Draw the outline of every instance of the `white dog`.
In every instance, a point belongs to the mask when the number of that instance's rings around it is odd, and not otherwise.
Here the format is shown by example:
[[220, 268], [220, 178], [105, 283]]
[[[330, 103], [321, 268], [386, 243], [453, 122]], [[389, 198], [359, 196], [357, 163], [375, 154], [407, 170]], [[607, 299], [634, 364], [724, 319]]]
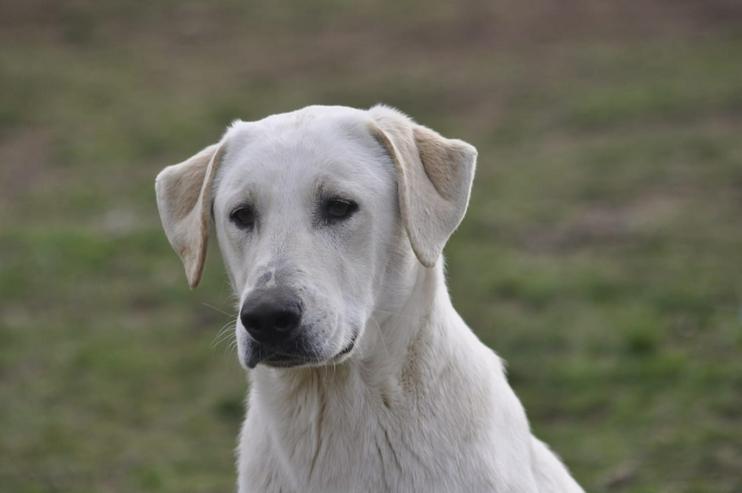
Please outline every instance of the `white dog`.
[[156, 181], [157, 201], [166, 236], [182, 260], [191, 288], [200, 282], [210, 225], [213, 220], [228, 275], [239, 301], [236, 333], [239, 361], [252, 371], [247, 413], [238, 447], [238, 492], [540, 492], [582, 492], [557, 457], [531, 434], [524, 410], [507, 382], [501, 360], [475, 336], [453, 308], [444, 280], [441, 250], [462, 219], [468, 204], [477, 151], [464, 141], [447, 139], [389, 107], [377, 106], [367, 111], [343, 107], [314, 106], [252, 122], [234, 122], [219, 142], [159, 174]]

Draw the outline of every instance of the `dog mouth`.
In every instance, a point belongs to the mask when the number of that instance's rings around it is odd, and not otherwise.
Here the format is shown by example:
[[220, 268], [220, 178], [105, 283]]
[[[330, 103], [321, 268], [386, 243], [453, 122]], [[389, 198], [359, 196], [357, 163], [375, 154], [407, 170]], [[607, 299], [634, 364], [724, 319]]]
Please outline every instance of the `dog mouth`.
[[359, 333], [355, 332], [350, 342], [342, 349], [331, 358], [332, 361], [337, 360], [350, 353], [354, 348]]
[[252, 340], [249, 341], [245, 350], [245, 364], [249, 369], [253, 369], [260, 363], [270, 367], [279, 368], [288, 368], [304, 366], [315, 366], [332, 362], [336, 362], [353, 351], [358, 337], [358, 331], [354, 331], [354, 334], [349, 343], [331, 357], [326, 359], [317, 357], [317, 355], [296, 350], [290, 352], [286, 352], [275, 348], [271, 348]]

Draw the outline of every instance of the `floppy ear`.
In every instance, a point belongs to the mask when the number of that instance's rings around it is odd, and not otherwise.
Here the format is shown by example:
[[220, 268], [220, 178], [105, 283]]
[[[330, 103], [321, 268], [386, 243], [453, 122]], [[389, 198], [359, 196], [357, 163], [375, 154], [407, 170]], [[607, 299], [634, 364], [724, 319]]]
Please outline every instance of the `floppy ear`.
[[400, 212], [414, 252], [421, 263], [427, 267], [434, 266], [448, 239], [463, 219], [468, 203], [476, 164], [477, 152], [473, 146], [461, 140], [445, 138], [433, 130], [417, 124], [408, 117], [395, 109], [380, 105], [368, 110], [373, 119], [372, 130], [375, 137], [387, 151], [395, 165], [397, 175]]
[[163, 227], [170, 243], [183, 262], [189, 286], [193, 288], [197, 286], [201, 278], [206, 254], [212, 203], [211, 192], [214, 178], [223, 153], [224, 145], [220, 143], [209, 146], [185, 161], [167, 167], [158, 174], [155, 185], [158, 209]]

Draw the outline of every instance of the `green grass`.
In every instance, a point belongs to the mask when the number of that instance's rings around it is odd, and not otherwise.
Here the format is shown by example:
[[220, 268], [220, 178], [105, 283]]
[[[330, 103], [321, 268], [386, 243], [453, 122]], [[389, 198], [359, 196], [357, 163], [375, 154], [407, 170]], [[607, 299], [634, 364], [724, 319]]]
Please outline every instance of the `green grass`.
[[480, 162], [469, 215], [446, 250], [453, 302], [484, 341], [508, 361], [510, 380], [528, 410], [534, 430], [557, 450], [589, 492], [737, 492], [742, 490], [742, 65], [733, 56], [742, 51], [739, 13], [716, 1], [696, 10], [651, 3], [657, 26], [627, 25], [618, 5], [571, 24], [575, 12], [551, 12], [545, 3], [528, 8], [511, 3], [460, 10], [441, 4], [322, 1], [310, 10], [303, 2], [246, 7], [242, 2], [197, 3], [164, 1], [139, 5], [125, 2], [85, 8], [77, 4], [8, 7], [9, 22], [0, 35], [0, 287], [0, 490], [18, 492], [231, 491], [234, 479], [232, 452], [241, 419], [246, 380], [227, 344], [217, 342], [218, 329], [231, 321], [231, 298], [217, 253], [212, 251], [201, 288], [189, 292], [178, 261], [161, 232], [154, 202], [153, 177], [160, 169], [215, 141], [232, 118], [251, 119], [317, 102], [367, 106], [380, 101], [395, 105], [447, 135], [467, 139], [480, 149]]

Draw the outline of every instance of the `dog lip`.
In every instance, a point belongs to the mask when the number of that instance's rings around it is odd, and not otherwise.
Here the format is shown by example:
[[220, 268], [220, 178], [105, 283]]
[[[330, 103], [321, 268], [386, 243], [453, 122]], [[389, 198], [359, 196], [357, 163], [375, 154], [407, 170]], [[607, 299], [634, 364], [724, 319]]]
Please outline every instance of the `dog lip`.
[[[287, 368], [309, 364], [319, 364], [324, 363], [322, 359], [303, 358], [299, 355], [292, 357], [282, 357], [263, 345], [251, 340], [252, 344], [249, 344], [249, 348], [245, 353], [245, 364], [248, 369], [253, 369], [260, 363], [277, 368]], [[326, 362], [336, 360], [349, 353], [354, 349], [358, 337], [358, 333], [356, 330], [350, 342]]]
[[256, 345], [252, 345], [252, 349], [247, 351], [245, 357], [245, 362], [246, 366], [250, 369], [254, 369], [257, 365], [259, 363], [267, 356], [260, 346], [255, 344]]
[[337, 353], [333, 359], [335, 359], [345, 355], [351, 352], [354, 348], [356, 341], [357, 341], [358, 333], [356, 332], [348, 345], [347, 345], [341, 350]]
[[245, 353], [245, 364], [248, 369], [253, 369], [259, 364], [277, 368], [288, 368], [317, 362], [300, 354], [292, 355], [280, 353], [270, 347], [251, 340], [249, 347]]
[[269, 366], [275, 368], [288, 368], [300, 366], [305, 365], [312, 362], [311, 360], [295, 359], [276, 359], [266, 358], [263, 362], [264, 365]]

